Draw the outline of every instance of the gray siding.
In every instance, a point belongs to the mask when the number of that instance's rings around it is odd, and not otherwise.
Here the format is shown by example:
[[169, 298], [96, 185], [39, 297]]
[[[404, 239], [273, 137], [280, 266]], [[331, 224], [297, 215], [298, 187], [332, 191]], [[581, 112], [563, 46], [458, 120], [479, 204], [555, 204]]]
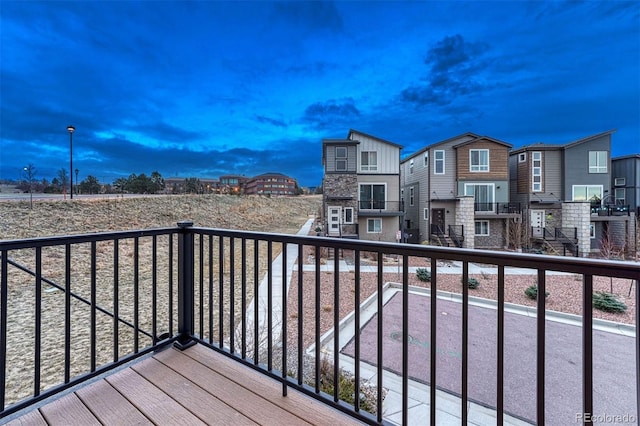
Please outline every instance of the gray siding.
[[[608, 134], [571, 146], [566, 146], [564, 154], [564, 171], [565, 175], [564, 196], [564, 200], [572, 200], [572, 189], [573, 185], [602, 185], [604, 195], [609, 194], [611, 182], [610, 135]], [[589, 151], [606, 151], [608, 160], [607, 173], [589, 173]]]
[[[629, 204], [632, 209], [635, 210], [640, 206], [640, 154], [628, 157], [622, 158], [612, 160], [612, 171], [611, 175], [612, 181], [612, 194], [614, 194], [615, 188], [625, 188], [625, 198], [626, 204]], [[625, 178], [625, 186], [615, 186], [614, 183], [616, 178]]]
[[[325, 145], [326, 155], [325, 173], [345, 173], [345, 171], [336, 171], [335, 164], [336, 166], [336, 147], [344, 147], [345, 145], [333, 144]], [[358, 158], [357, 147], [354, 145], [346, 145], [347, 149], [347, 172], [356, 172], [357, 168]]]

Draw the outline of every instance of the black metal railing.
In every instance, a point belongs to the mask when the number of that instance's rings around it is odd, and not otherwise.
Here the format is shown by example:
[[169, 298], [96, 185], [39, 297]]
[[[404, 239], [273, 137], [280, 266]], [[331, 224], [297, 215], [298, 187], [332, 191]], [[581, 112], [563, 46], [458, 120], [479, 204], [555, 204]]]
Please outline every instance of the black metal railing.
[[359, 210], [370, 211], [379, 211], [400, 212], [404, 210], [404, 203], [401, 201], [372, 200], [371, 200], [362, 200], [358, 202], [358, 206]]
[[475, 202], [474, 205], [474, 212], [482, 214], [482, 213], [491, 214], [516, 214], [521, 213], [521, 204], [513, 202], [497, 202], [487, 203]]
[[[467, 283], [473, 265], [480, 264], [494, 268], [496, 279], [495, 326], [483, 330], [495, 339], [495, 376], [495, 404], [497, 425], [506, 420], [505, 397], [510, 392], [505, 382], [505, 293], [507, 268], [528, 268], [534, 276], [539, 296], [545, 294], [549, 272], [579, 276], [582, 295], [581, 344], [571, 351], [582, 352], [581, 387], [571, 391], [581, 394], [581, 422], [594, 412], [594, 380], [594, 315], [592, 304], [595, 277], [601, 276], [633, 280], [640, 276], [638, 263], [573, 258], [304, 236], [285, 235], [193, 227], [190, 222], [181, 222], [177, 228], [169, 228], [0, 242], [0, 338], [0, 419], [132, 359], [171, 344], [183, 349], [198, 342], [282, 383], [283, 396], [291, 387], [370, 424], [384, 424], [383, 389], [396, 380], [400, 385], [401, 423], [407, 425], [410, 405], [409, 384], [418, 365], [428, 366], [427, 382], [440, 390], [442, 348], [427, 344], [425, 353], [410, 352], [409, 297], [415, 261], [430, 270], [429, 294], [437, 294], [453, 261], [460, 264], [461, 281]], [[353, 395], [362, 395], [364, 345], [360, 331], [352, 334], [353, 364], [342, 359], [347, 341], [339, 336], [346, 320], [338, 306], [351, 305], [355, 331], [367, 322], [361, 309], [364, 267], [373, 261], [378, 266], [372, 274], [376, 320], [368, 321], [375, 332], [373, 358], [367, 361], [375, 370], [373, 412], [365, 411], [359, 397], [349, 403], [342, 400], [340, 372], [352, 364], [354, 381]], [[534, 364], [525, 366], [535, 370], [535, 415], [529, 421], [544, 425], [549, 384], [545, 366], [547, 353], [545, 296], [536, 300]], [[470, 361], [476, 346], [470, 345], [470, 290], [465, 284], [459, 290], [461, 321], [453, 328], [460, 338], [460, 416], [462, 424], [468, 424]], [[398, 341], [401, 362], [394, 374], [386, 370], [386, 361], [394, 355], [382, 347], [390, 316], [385, 315], [383, 296], [389, 272], [383, 260], [392, 255], [399, 263], [391, 267], [401, 299]], [[426, 333], [430, 342], [440, 342], [439, 326], [446, 322], [438, 307], [443, 300], [429, 296], [425, 316], [431, 324]], [[323, 390], [322, 367], [325, 360], [332, 364], [333, 389]], [[440, 407], [434, 390], [428, 396], [430, 424], [436, 424], [436, 412]], [[637, 374], [634, 381], [636, 401], [640, 401], [640, 387]], [[340, 253], [350, 253], [352, 262], [340, 262]], [[313, 324], [311, 335], [304, 335], [305, 324]], [[334, 333], [330, 344], [324, 337], [326, 331]], [[636, 353], [640, 353], [639, 337], [634, 337]], [[286, 298], [290, 291], [297, 293], [297, 300]], [[636, 375], [640, 366], [640, 358], [636, 356]], [[22, 368], [7, 368], [19, 361]], [[258, 299], [266, 299], [266, 306], [259, 305]], [[321, 262], [332, 254], [333, 261]], [[42, 371], [50, 371], [45, 381]]]
[[464, 225], [448, 225], [448, 234], [451, 239], [454, 243], [459, 248], [463, 246], [464, 236]]
[[632, 210], [630, 205], [620, 205], [616, 204], [612, 205], [606, 205], [602, 206], [598, 204], [591, 204], [591, 213], [596, 214], [600, 216], [630, 216]]

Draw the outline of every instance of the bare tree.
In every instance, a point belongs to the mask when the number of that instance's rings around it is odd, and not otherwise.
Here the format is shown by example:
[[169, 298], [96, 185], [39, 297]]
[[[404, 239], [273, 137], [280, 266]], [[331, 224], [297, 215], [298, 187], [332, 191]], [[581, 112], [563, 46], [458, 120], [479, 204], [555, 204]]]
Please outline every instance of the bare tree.
[[32, 163], [29, 163], [28, 166], [24, 167], [22, 173], [22, 178], [28, 186], [28, 190], [30, 195], [30, 208], [33, 209], [33, 195], [32, 197], [33, 190], [33, 186], [35, 178], [37, 171], [35, 167]]

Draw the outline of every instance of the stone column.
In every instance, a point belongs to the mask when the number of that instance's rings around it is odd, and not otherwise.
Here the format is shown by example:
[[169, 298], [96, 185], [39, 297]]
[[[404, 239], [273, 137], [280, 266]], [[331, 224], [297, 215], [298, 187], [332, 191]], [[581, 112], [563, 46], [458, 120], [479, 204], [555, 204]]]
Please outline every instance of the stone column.
[[562, 228], [577, 228], [577, 234], [579, 255], [583, 257], [588, 257], [590, 250], [590, 219], [591, 215], [590, 204], [589, 202], [562, 202]]
[[475, 230], [475, 226], [474, 219], [475, 215], [474, 208], [474, 196], [460, 196], [458, 200], [455, 213], [455, 225], [462, 225], [464, 238], [463, 244], [463, 248], [469, 248], [473, 249], [475, 246], [474, 242]]

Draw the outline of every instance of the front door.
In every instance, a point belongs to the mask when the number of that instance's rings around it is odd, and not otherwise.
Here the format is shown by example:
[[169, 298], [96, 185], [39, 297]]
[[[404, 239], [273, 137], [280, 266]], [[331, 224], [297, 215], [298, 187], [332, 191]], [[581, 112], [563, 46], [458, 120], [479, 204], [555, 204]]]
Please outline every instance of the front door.
[[328, 235], [335, 236], [340, 234], [340, 221], [342, 209], [338, 206], [328, 206]]
[[445, 209], [432, 209], [432, 229], [431, 233], [440, 235], [440, 234], [444, 233], [445, 227]]
[[545, 220], [545, 210], [531, 209], [531, 216], [532, 236], [535, 237], [542, 238], [544, 234]]

